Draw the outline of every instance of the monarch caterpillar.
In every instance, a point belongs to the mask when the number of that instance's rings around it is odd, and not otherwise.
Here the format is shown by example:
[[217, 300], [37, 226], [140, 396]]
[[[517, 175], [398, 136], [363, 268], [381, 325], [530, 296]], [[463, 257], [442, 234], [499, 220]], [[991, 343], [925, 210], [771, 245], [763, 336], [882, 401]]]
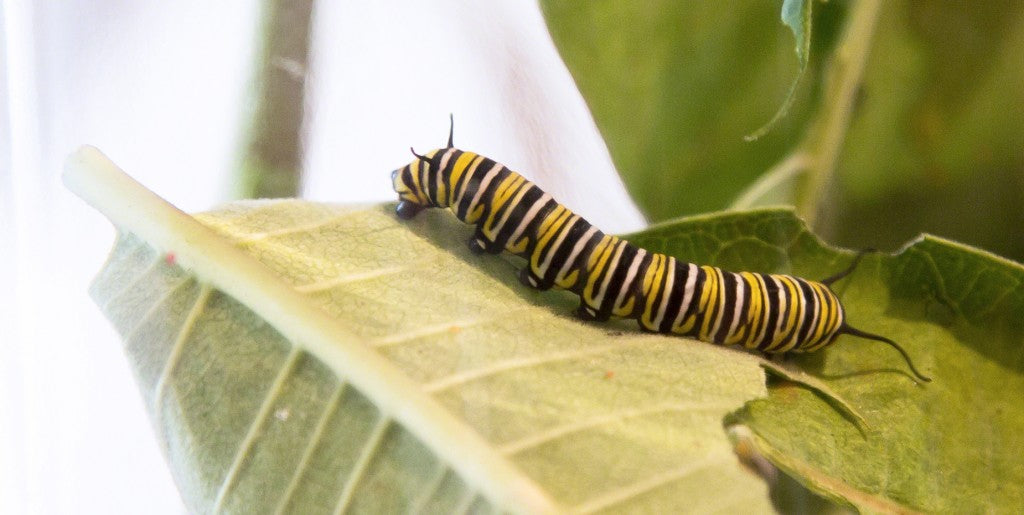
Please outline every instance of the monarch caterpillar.
[[736, 273], [680, 261], [673, 257], [639, 248], [618, 237], [605, 234], [520, 175], [487, 157], [454, 148], [451, 129], [447, 146], [421, 155], [410, 149], [416, 159], [391, 173], [393, 186], [399, 197], [396, 214], [408, 220], [426, 208], [449, 208], [461, 221], [476, 226], [468, 245], [472, 252], [497, 254], [504, 250], [528, 260], [518, 277], [523, 284], [542, 291], [555, 285], [581, 296], [576, 314], [582, 319], [603, 321], [613, 316], [636, 319], [643, 330], [679, 334], [718, 344], [737, 344], [769, 353], [814, 351], [833, 343], [838, 335], [845, 334], [888, 343], [902, 354], [912, 372], [923, 381], [931, 381], [917, 370], [905, 350], [889, 338], [857, 330], [845, 323], [844, 307], [829, 286], [854, 271], [862, 254], [845, 270], [819, 282], [793, 276], [744, 272]]

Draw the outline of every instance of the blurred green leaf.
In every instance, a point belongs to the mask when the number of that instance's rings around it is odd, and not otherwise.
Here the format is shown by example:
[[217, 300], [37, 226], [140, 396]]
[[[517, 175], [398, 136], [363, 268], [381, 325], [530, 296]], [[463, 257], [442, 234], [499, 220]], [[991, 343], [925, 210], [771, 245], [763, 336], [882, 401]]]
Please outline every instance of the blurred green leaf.
[[1024, 68], [1019, 64], [1024, 45], [1024, 4], [1004, 0], [971, 4], [969, 10], [957, 2], [901, 1], [885, 2], [864, 81], [859, 106], [838, 165], [839, 179], [829, 221], [821, 227], [831, 238], [844, 245], [894, 248], [920, 232], [928, 232], [978, 246], [1018, 260], [1024, 259], [1024, 240], [1008, 227], [1024, 227], [1024, 118], [1019, 107], [1024, 105]]
[[812, 13], [812, 6], [813, 0], [784, 0], [782, 8], [781, 18], [784, 24], [790, 28], [796, 41], [796, 52], [800, 66], [799, 71], [793, 80], [785, 99], [770, 121], [750, 135], [744, 138], [748, 141], [759, 139], [775, 126], [788, 112], [795, 98], [796, 90], [806, 72], [811, 45]]
[[[668, 0], [641, 3], [546, 0], [541, 3], [553, 39], [588, 104], [619, 171], [638, 205], [655, 221], [687, 214], [718, 210], [730, 205], [749, 184], [788, 154], [802, 134], [820, 85], [812, 80], [797, 89], [792, 110], [768, 135], [750, 144], [742, 138], [777, 112], [801, 66], [793, 56], [793, 35], [778, 21], [781, 3], [736, 1], [687, 3]], [[830, 2], [815, 10], [816, 25], [808, 76], [813, 78], [816, 67], [815, 55], [828, 54], [843, 11], [842, 2]]]
[[[824, 68], [836, 62], [837, 37], [856, 2], [835, 0], [814, 5], [809, 67], [790, 114], [764, 138], [748, 144], [740, 138], [777, 109], [796, 70], [790, 36], [776, 21], [782, 2], [749, 2], [683, 3], [664, 0], [641, 4], [547, 0], [541, 2], [553, 39], [577, 83], [633, 197], [653, 220], [725, 208], [772, 167], [787, 160], [800, 141], [815, 136], [809, 122], [826, 99], [819, 79]], [[846, 246], [893, 248], [925, 231], [984, 247], [1015, 259], [1024, 259], [1024, 240], [1005, 228], [1024, 225], [1024, 120], [1017, 106], [1024, 105], [1024, 67], [1019, 65], [1024, 42], [1024, 6], [1012, 0], [976, 3], [966, 10], [960, 2], [912, 0], [882, 1], [863, 79], [838, 156], [834, 181], [830, 180], [814, 226], [820, 235]], [[767, 201], [792, 203], [792, 192], [784, 189]]]
[[806, 67], [810, 50], [811, 32], [811, 24], [812, 4], [813, 0], [784, 0], [782, 8], [781, 18], [784, 24], [790, 28], [794, 35], [796, 42], [796, 52], [802, 69]]

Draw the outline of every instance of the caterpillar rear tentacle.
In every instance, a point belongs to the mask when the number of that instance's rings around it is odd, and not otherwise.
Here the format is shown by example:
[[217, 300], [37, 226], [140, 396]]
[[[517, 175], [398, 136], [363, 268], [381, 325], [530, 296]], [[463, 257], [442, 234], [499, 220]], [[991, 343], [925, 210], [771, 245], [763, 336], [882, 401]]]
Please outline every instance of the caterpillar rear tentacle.
[[818, 282], [792, 276], [746, 272], [735, 273], [685, 262], [636, 247], [616, 236], [606, 235], [519, 174], [486, 157], [455, 148], [450, 131], [448, 146], [421, 155], [412, 150], [415, 160], [392, 173], [393, 186], [399, 197], [397, 216], [407, 220], [427, 208], [448, 208], [461, 220], [476, 227], [467, 247], [476, 254], [508, 252], [526, 258], [527, 264], [518, 277], [524, 285], [541, 290], [556, 286], [581, 296], [576, 315], [583, 319], [602, 321], [614, 316], [636, 319], [642, 330], [691, 336], [707, 342], [726, 345], [736, 344], [770, 353], [815, 351], [833, 343], [838, 335], [845, 334], [886, 343], [900, 352], [919, 381], [931, 381], [914, 366], [907, 352], [890, 339], [853, 328], [846, 323], [844, 307], [829, 285], [851, 274], [864, 254], [860, 253], [846, 270]]

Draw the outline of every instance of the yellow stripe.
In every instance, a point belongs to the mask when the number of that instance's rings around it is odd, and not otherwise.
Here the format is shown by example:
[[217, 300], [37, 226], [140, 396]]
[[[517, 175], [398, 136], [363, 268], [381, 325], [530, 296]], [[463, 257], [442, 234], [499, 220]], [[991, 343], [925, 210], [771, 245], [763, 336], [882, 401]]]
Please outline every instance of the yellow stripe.
[[720, 278], [718, 269], [707, 265], [701, 267], [706, 273], [706, 278], [701, 296], [701, 310], [703, 313], [703, 321], [700, 332], [700, 339], [710, 342], [713, 341], [710, 334], [710, 330], [715, 318], [720, 315], [717, 313], [718, 301], [720, 294]]
[[[502, 208], [526, 181], [523, 177], [515, 173], [511, 173], [498, 187], [491, 201], [490, 207], [491, 212], [483, 227], [483, 233], [493, 240], [496, 236], [493, 226], [498, 218], [502, 214]], [[509, 207], [514, 209], [514, 206]]]
[[788, 317], [782, 331], [779, 332], [782, 339], [778, 339], [779, 343], [778, 351], [786, 351], [792, 348], [796, 344], [796, 340], [798, 333], [798, 322], [802, 317], [805, 303], [800, 300], [799, 286], [794, 279], [788, 276], [780, 276], [780, 279], [786, 287], [788, 293], [787, 298]]
[[756, 337], [759, 332], [761, 327], [765, 324], [765, 317], [763, 299], [763, 291], [761, 283], [757, 275], [749, 272], [743, 272], [739, 274], [746, 283], [749, 288], [749, 297], [746, 314], [745, 324], [748, 330], [746, 334], [746, 341], [742, 344], [747, 348], [754, 348], [756, 341]]
[[626, 303], [622, 306], [615, 309], [614, 313], [616, 316], [625, 317], [630, 315], [633, 311], [635, 304], [635, 297], [630, 296]]
[[764, 333], [767, 329], [768, 324], [769, 308], [771, 300], [768, 296], [767, 285], [764, 276], [760, 274], [753, 274], [757, 282], [758, 298], [759, 310], [760, 308], [759, 322], [756, 330], [752, 330], [746, 346], [749, 348], [756, 348]]
[[[838, 308], [839, 300], [825, 285], [818, 283], [810, 283], [820, 295], [822, 306], [822, 312], [819, 317], [821, 322], [815, 332], [814, 337], [808, 340], [808, 345], [807, 350], [814, 350], [822, 347], [828, 343], [827, 336], [831, 335], [835, 330], [837, 326], [838, 316]], [[826, 300], [830, 301], [831, 304], [825, 305]], [[827, 312], [823, 311], [827, 308]]]
[[560, 233], [566, 221], [572, 216], [572, 212], [560, 204], [557, 204], [555, 208], [542, 220], [537, 232], [538, 236], [538, 241], [531, 258], [530, 266], [533, 271], [539, 274], [541, 258], [545, 253], [552, 239]]
[[812, 282], [810, 284], [812, 292], [818, 303], [819, 307], [819, 311], [818, 316], [815, 320], [815, 324], [814, 331], [809, 333], [806, 338], [801, 344], [802, 348], [808, 346], [812, 343], [817, 341], [822, 336], [822, 331], [826, 324], [828, 314], [824, 310], [828, 307], [825, 303], [825, 299], [819, 285]]
[[660, 254], [655, 254], [647, 275], [650, 278], [646, 290], [648, 292], [646, 297], [647, 301], [641, 316], [641, 322], [646, 328], [656, 330], [654, 326], [654, 306], [662, 288], [661, 283], [666, 271], [667, 256]]
[[413, 187], [412, 189], [417, 198], [417, 204], [422, 205], [428, 205], [429, 201], [425, 197], [423, 190], [423, 187], [420, 182], [420, 167], [424, 163], [417, 159], [412, 165], [410, 174], [413, 182]]
[[[460, 180], [474, 159], [481, 157], [471, 152], [465, 152], [460, 155], [452, 166], [449, 180], [449, 184], [452, 194], [446, 205], [453, 205], [454, 201], [457, 197], [456, 190]], [[471, 178], [472, 174], [469, 174], [466, 179]]]
[[613, 236], [605, 235], [591, 254], [591, 258], [588, 264], [588, 281], [584, 291], [586, 299], [592, 302], [595, 300], [593, 296], [594, 287], [598, 280], [603, 278], [603, 272], [609, 261], [619, 239]]
[[[760, 306], [755, 295], [757, 293], [756, 278], [750, 272], [741, 272], [736, 274], [737, 280], [742, 281], [746, 286], [750, 297], [744, 305], [740, 314], [737, 326], [731, 328], [726, 336], [725, 345], [733, 345], [740, 342], [746, 337], [747, 341], [743, 342], [744, 346], [749, 348], [750, 340], [749, 336], [755, 333], [757, 322], [755, 316], [759, 314], [760, 310]], [[739, 303], [741, 299], [737, 298], [736, 302]]]

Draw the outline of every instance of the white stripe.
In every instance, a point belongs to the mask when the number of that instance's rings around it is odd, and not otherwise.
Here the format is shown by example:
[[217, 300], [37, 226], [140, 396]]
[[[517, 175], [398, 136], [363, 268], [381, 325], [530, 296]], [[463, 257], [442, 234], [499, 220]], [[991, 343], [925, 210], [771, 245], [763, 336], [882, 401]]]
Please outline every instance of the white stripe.
[[469, 216], [476, 208], [484, 191], [485, 191], [493, 179], [503, 167], [500, 163], [496, 163], [486, 174], [479, 186], [466, 211], [466, 216]]
[[775, 332], [770, 346], [774, 347], [779, 340], [783, 322], [786, 317], [788, 309], [785, 290], [780, 280], [774, 276], [770, 276], [777, 286], [778, 306], [779, 315], [776, 324]]
[[637, 274], [638, 269], [647, 252], [643, 249], [638, 249], [637, 253], [634, 257], [615, 303], [612, 309], [617, 309], [623, 306], [624, 298], [629, 290], [629, 289]]
[[799, 307], [803, 305], [805, 301], [802, 290], [798, 285], [795, 287], [797, 298], [791, 302], [791, 309], [793, 309], [795, 314], [797, 315], [793, 326], [792, 337], [784, 343], [782, 350], [788, 350], [794, 346], [798, 335], [801, 322], [801, 315], [799, 312]]
[[438, 169], [435, 171], [436, 181], [438, 185], [444, 184], [446, 192], [445, 197], [445, 201], [447, 205], [451, 205], [450, 201], [452, 196], [451, 188], [452, 184], [448, 183], [446, 184], [442, 179], [442, 172], [445, 168], [451, 156], [456, 150], [452, 148], [443, 154]]
[[657, 316], [654, 321], [655, 330], [659, 329], [666, 313], [668, 302], [674, 283], [674, 275], [676, 263], [675, 258], [670, 256], [667, 263], [668, 277], [665, 283], [665, 287], [661, 291], [662, 297]]
[[724, 281], [724, 274], [721, 269], [715, 268], [714, 271], [718, 278], [717, 285], [718, 293], [718, 309], [716, 310], [717, 314], [715, 322], [708, 334], [709, 339], [713, 341], [715, 336], [719, 330], [725, 314], [724, 311], [726, 296]]
[[540, 268], [541, 276], [545, 275], [549, 267], [554, 256], [575, 224], [580, 218], [579, 216], [574, 214], [570, 210], [568, 221], [564, 223], [556, 240], [549, 248], [544, 260]]
[[[460, 179], [463, 186], [459, 189], [458, 196], [451, 205], [457, 207], [462, 201], [469, 184], [469, 180], [472, 175], [475, 175], [476, 170], [482, 162], [484, 158], [478, 155], [470, 160]], [[454, 183], [451, 187], [455, 187]]]
[[762, 274], [754, 274], [757, 279], [760, 286], [760, 292], [762, 308], [760, 329], [756, 337], [752, 342], [759, 347], [766, 333], [768, 325], [768, 317], [770, 313], [769, 305], [772, 301], [768, 297], [767, 287]]
[[547, 205], [552, 198], [549, 194], [544, 193], [534, 204], [521, 220], [519, 225], [515, 230], [509, 240], [509, 244], [514, 245], [525, 230], [527, 226], [531, 223], [541, 209]]
[[741, 317], [744, 306], [744, 297], [743, 293], [746, 288], [746, 282], [740, 274], [733, 274], [737, 281], [736, 292], [736, 303], [733, 314], [733, 318], [726, 339], [733, 337], [742, 323]]
[[684, 296], [673, 324], [672, 329], [674, 330], [682, 325], [684, 315], [690, 310], [690, 305], [693, 298], [695, 284], [699, 269], [694, 263], [687, 263], [687, 278], [684, 287]]
[[814, 316], [811, 325], [808, 329], [807, 335], [808, 339], [804, 343], [810, 342], [810, 338], [812, 338], [814, 333], [822, 323], [821, 314], [821, 309], [823, 305], [818, 296], [817, 291], [812, 285], [808, 284], [812, 292], [812, 298], [815, 305], [814, 308]]
[[563, 279], [568, 270], [574, 262], [577, 257], [587, 244], [598, 231], [596, 227], [592, 226], [580, 237], [566, 261], [562, 266], [555, 280]]
[[617, 243], [614, 256], [611, 263], [606, 268], [606, 273], [597, 297], [596, 296], [597, 305], [599, 306], [603, 305], [603, 300], [611, 279], [614, 274], [625, 248], [628, 243], [622, 239]]
[[505, 211], [501, 219], [496, 227], [491, 228], [493, 239], [497, 239], [498, 235], [506, 223], [517, 206], [528, 191], [536, 186], [524, 178], [523, 182], [518, 192], [514, 198], [504, 204], [502, 207]]

